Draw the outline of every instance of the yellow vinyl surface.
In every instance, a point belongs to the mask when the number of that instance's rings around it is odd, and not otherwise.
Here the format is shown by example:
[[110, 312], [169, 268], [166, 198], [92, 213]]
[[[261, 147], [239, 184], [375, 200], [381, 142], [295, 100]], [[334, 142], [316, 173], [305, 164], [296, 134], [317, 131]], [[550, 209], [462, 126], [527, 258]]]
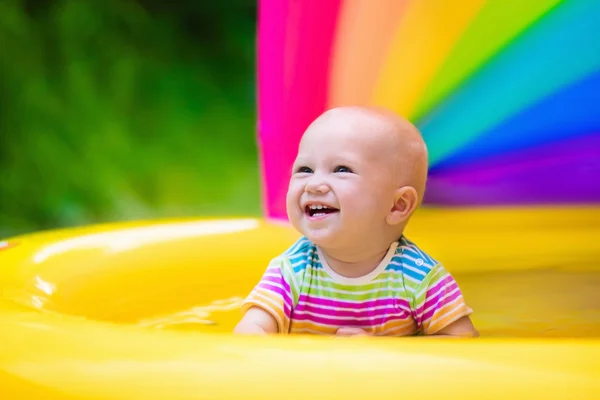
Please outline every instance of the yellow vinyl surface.
[[191, 219], [121, 223], [36, 233], [8, 239], [0, 247], [0, 399], [258, 399], [281, 398], [305, 399], [402, 398], [408, 396], [427, 398], [502, 399], [526, 395], [549, 399], [600, 397], [600, 208], [419, 210], [406, 234], [454, 273], [470, 306], [474, 307], [473, 319], [482, 336], [478, 339], [406, 338], [322, 338], [307, 336], [240, 337], [230, 333], [239, 318], [239, 303], [260, 277], [270, 259], [288, 247], [299, 235], [289, 227], [259, 219]]

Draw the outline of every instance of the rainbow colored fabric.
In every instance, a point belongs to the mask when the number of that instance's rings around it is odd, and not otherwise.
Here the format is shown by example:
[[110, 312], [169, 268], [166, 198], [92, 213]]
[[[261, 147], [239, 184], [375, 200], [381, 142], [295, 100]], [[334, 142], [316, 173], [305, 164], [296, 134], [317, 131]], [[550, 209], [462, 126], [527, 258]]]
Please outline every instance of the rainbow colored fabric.
[[359, 327], [372, 334], [386, 336], [407, 336], [422, 333], [426, 335], [434, 334], [461, 318], [472, 314], [473, 310], [467, 305], [458, 284], [445, 268], [406, 237], [402, 237], [399, 241], [393, 243], [379, 265], [369, 274], [356, 278], [343, 277], [333, 271], [317, 247], [306, 238], [301, 238], [282, 255], [272, 260], [260, 281], [245, 300], [242, 307], [242, 313], [256, 305], [272, 315], [277, 321], [279, 333], [302, 333], [334, 335], [340, 327]]
[[289, 173], [301, 134], [310, 122], [327, 108], [345, 104], [371, 104], [389, 107], [412, 120], [422, 132], [430, 150], [430, 176], [425, 203], [445, 205], [600, 203], [600, 28], [600, 0], [463, 0], [459, 1], [427, 0], [330, 0], [326, 1], [260, 0], [258, 44], [259, 119], [258, 128], [266, 212], [269, 217], [285, 218], [285, 195]]

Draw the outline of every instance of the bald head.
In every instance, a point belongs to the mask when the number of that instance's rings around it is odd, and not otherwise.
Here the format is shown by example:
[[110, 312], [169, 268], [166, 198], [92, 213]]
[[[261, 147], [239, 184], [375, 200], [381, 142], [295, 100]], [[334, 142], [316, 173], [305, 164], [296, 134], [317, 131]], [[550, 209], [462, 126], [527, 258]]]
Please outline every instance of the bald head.
[[339, 126], [349, 127], [358, 134], [368, 138], [368, 145], [372, 146], [386, 164], [393, 170], [399, 185], [415, 187], [421, 202], [423, 197], [426, 184], [428, 164], [427, 149], [424, 141], [418, 129], [411, 123], [389, 109], [378, 107], [347, 106], [329, 109], [316, 119], [307, 130], [307, 136], [316, 128], [326, 125], [334, 127]]

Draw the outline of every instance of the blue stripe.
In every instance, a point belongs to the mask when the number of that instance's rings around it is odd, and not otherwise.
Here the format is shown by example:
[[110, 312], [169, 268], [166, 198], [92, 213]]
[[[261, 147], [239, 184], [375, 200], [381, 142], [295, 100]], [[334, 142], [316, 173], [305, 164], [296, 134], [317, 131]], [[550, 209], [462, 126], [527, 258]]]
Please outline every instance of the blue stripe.
[[432, 257], [421, 249], [413, 242], [409, 240], [404, 236], [401, 243], [402, 245], [397, 253], [397, 254], [401, 254], [401, 251], [408, 250], [417, 253], [423, 259], [426, 264], [429, 264], [429, 268], [433, 268], [436, 265], [440, 263]]
[[422, 282], [425, 278], [425, 276], [414, 271], [406, 268], [402, 265], [399, 265], [389, 264], [386, 268], [385, 270], [388, 271], [400, 272], [409, 277], [410, 277], [419, 282]]
[[293, 264], [303, 260], [305, 260], [309, 258], [309, 255], [305, 255], [301, 254], [302, 255], [290, 255], [288, 256], [291, 263]]
[[313, 257], [313, 262], [309, 263], [308, 259], [303, 260], [302, 264], [299, 265], [294, 267], [293, 268], [294, 273], [298, 273], [303, 271], [310, 266], [314, 269], [321, 269], [322, 267], [321, 263]]
[[404, 249], [409, 250], [417, 256], [413, 257], [411, 253], [411, 258], [421, 259], [424, 263], [421, 265], [416, 264], [416, 261], [411, 260], [406, 256], [402, 256], [398, 259], [393, 261], [404, 263], [416, 269], [423, 271], [424, 273], [428, 273], [433, 267], [437, 263], [431, 262], [430, 258], [425, 254], [421, 252], [416, 252], [410, 249]]
[[431, 172], [459, 165], [465, 165], [480, 160], [484, 160], [488, 157], [526, 148], [531, 148], [545, 143], [556, 142], [579, 135], [583, 135], [600, 131], [600, 76], [600, 72], [586, 79], [582, 80], [543, 100], [496, 127], [486, 132], [469, 144], [444, 160], [434, 167]]
[[291, 255], [299, 251], [302, 247], [306, 247], [309, 242], [307, 238], [303, 237], [299, 239], [298, 239], [294, 244], [283, 253], [286, 255]]
[[492, 129], [518, 112], [539, 102], [543, 98], [553, 94], [576, 81], [600, 70], [600, 34], [597, 26], [600, 19], [600, 0], [571, 0], [565, 1], [526, 31], [466, 81], [446, 99], [417, 123], [428, 145], [430, 165], [434, 166], [476, 139], [485, 132]]

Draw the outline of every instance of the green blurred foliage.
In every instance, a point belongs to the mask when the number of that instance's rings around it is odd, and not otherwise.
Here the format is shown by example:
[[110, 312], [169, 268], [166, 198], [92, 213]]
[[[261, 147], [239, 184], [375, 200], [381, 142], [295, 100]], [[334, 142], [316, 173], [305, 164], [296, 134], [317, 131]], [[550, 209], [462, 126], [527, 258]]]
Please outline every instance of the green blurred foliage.
[[110, 221], [177, 216], [233, 215], [258, 215], [260, 211], [259, 177], [255, 133], [255, 2], [236, 0], [216, 2], [183, 1], [85, 0], [1, 0], [0, 8], [0, 237], [38, 230]]

